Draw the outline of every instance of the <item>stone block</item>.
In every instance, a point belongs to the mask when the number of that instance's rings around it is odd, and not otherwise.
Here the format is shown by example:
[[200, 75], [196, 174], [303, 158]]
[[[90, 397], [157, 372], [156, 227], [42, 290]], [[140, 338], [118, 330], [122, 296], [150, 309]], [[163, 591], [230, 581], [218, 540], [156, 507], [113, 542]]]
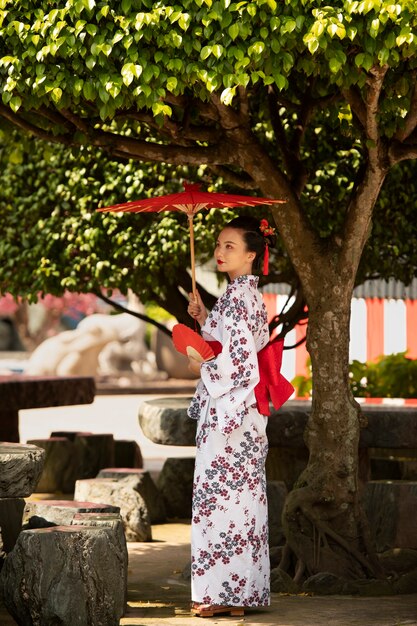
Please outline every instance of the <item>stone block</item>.
[[149, 512], [146, 503], [144, 499], [137, 489], [138, 485], [137, 477], [130, 476], [117, 480], [109, 478], [102, 478], [78, 480], [75, 487], [74, 498], [94, 502], [105, 502], [114, 506], [120, 509], [120, 514], [123, 521], [126, 539], [129, 542], [133, 541], [144, 542], [152, 540], [152, 533]]
[[37, 493], [63, 493], [68, 494], [73, 492], [75, 484], [77, 463], [76, 451], [73, 442], [65, 437], [51, 437], [47, 439], [40, 439], [30, 440], [27, 442], [45, 450], [45, 460], [41, 476], [35, 491]]
[[172, 518], [191, 519], [192, 503], [192, 495], [195, 458], [169, 458], [165, 462], [159, 475], [157, 485], [165, 501], [167, 516]]
[[114, 466], [118, 468], [143, 468], [143, 460], [140, 447], [136, 441], [132, 440], [114, 440]]
[[74, 439], [74, 451], [78, 461], [78, 465], [76, 473], [77, 479], [94, 478], [102, 468], [114, 466], [114, 440], [112, 434], [101, 434], [77, 433]]
[[51, 438], [60, 437], [64, 437], [73, 443], [73, 456], [72, 463], [74, 467], [74, 484], [76, 479], [94, 478], [101, 469], [107, 467], [114, 466], [115, 452], [115, 442], [112, 434], [95, 433], [76, 431], [55, 431], [51, 433]]
[[164, 523], [166, 520], [166, 509], [164, 500], [149, 472], [140, 468], [122, 468], [116, 467], [102, 469], [98, 474], [97, 478], [110, 478], [116, 480], [128, 477], [132, 477], [136, 478], [136, 484], [134, 488], [138, 491], [143, 498], [148, 509], [151, 524]]
[[44, 450], [33, 445], [27, 444], [10, 443], [0, 442], [0, 498], [22, 498], [30, 496], [35, 490], [43, 468], [45, 454]]
[[0, 583], [6, 607], [20, 626], [118, 626], [124, 611], [125, 590], [124, 563], [115, 535], [108, 527], [67, 526], [23, 531], [20, 535], [14, 549], [6, 558], [0, 577]]
[[114, 513], [78, 513], [73, 516], [72, 525], [80, 526], [101, 527], [109, 528], [112, 533], [114, 533], [114, 539], [122, 559], [123, 565], [123, 571], [125, 594], [125, 607], [127, 603], [127, 587], [128, 565], [128, 553], [123, 523], [120, 514]]
[[7, 553], [10, 552], [14, 546], [18, 536], [22, 529], [23, 512], [25, 507], [25, 502], [23, 498], [0, 498], [0, 533], [3, 552]]
[[120, 514], [119, 507], [108, 504], [93, 502], [65, 500], [43, 500], [41, 501], [28, 501], [24, 510], [23, 523], [24, 529], [49, 527], [54, 526], [70, 525], [75, 515], [79, 513], [105, 513]]
[[143, 432], [147, 438], [155, 443], [167, 445], [195, 446], [196, 421], [189, 418], [186, 413], [188, 407], [191, 399], [186, 397], [167, 397], [144, 402], [140, 405], [139, 412], [139, 422]]
[[417, 500], [417, 482], [409, 481], [371, 481], [366, 484], [364, 495], [364, 507], [373, 533], [375, 538], [377, 551], [382, 552], [391, 548], [404, 548], [417, 549], [417, 526], [416, 522]]

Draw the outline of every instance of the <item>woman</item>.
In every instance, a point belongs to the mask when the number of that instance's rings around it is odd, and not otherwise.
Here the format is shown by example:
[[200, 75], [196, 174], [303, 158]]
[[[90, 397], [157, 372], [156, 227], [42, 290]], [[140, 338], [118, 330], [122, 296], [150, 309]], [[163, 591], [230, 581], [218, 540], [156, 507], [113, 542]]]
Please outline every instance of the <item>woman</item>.
[[258, 280], [252, 271], [258, 271], [262, 260], [268, 255], [268, 246], [274, 243], [274, 232], [265, 219], [260, 222], [254, 218], [240, 217], [231, 221], [219, 235], [214, 254], [218, 270], [228, 275], [230, 280], [226, 291], [208, 315], [199, 295], [190, 301], [188, 309], [191, 316], [199, 322], [204, 340], [219, 342], [220, 350], [215, 358], [201, 364], [190, 358], [190, 369], [202, 376], [188, 411], [190, 417], [198, 420], [196, 440], [197, 451], [193, 495], [192, 540], [192, 613], [204, 617], [225, 613], [235, 616], [244, 614], [244, 608], [269, 605], [269, 582], [270, 578], [265, 463], [268, 445], [265, 433], [267, 418], [258, 412], [254, 391], [259, 379], [257, 353], [267, 344], [269, 337], [266, 310], [257, 288]]

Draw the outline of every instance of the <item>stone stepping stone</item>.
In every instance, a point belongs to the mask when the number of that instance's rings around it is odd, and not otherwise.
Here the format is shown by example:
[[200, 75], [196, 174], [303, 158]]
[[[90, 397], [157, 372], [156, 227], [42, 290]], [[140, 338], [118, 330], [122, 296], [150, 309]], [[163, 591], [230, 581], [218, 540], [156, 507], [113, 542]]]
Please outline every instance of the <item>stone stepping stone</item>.
[[164, 500], [160, 492], [148, 471], [140, 468], [123, 468], [115, 467], [102, 469], [98, 474], [97, 478], [108, 478], [118, 480], [128, 477], [136, 477], [137, 483], [134, 488], [138, 491], [145, 501], [148, 509], [151, 524], [164, 523], [166, 520], [166, 510]]
[[20, 534], [14, 549], [6, 558], [0, 576], [0, 590], [3, 594], [5, 606], [19, 625], [26, 626], [98, 626], [118, 626], [125, 609], [125, 562], [114, 532], [104, 526], [59, 526], [51, 528], [27, 530]]
[[40, 478], [43, 467], [45, 455], [45, 451], [33, 445], [1, 442], [0, 445], [0, 498], [10, 498], [14, 497], [21, 498], [28, 497], [33, 493]]
[[77, 465], [74, 445], [67, 437], [52, 437], [45, 439], [38, 439], [28, 440], [29, 443], [45, 450], [45, 460], [43, 470], [39, 481], [36, 488], [35, 493], [62, 493], [67, 494], [73, 492], [76, 478], [75, 474]]
[[115, 467], [124, 468], [122, 467], [137, 468], [143, 468], [143, 459], [140, 447], [136, 441], [132, 440], [116, 440], [114, 442], [114, 463]]
[[167, 458], [158, 477], [157, 485], [164, 499], [168, 517], [170, 518], [191, 519], [192, 495], [195, 460], [194, 458]]
[[119, 507], [108, 504], [84, 501], [62, 500], [44, 500], [40, 501], [27, 501], [23, 518], [23, 524], [24, 528], [43, 528], [53, 526], [70, 525], [75, 515], [79, 513], [107, 513], [120, 514]]
[[128, 476], [119, 480], [110, 478], [102, 478], [79, 480], [76, 483], [74, 495], [74, 499], [79, 500], [87, 500], [90, 502], [105, 502], [114, 506], [120, 509], [120, 514], [123, 521], [126, 539], [128, 542], [144, 542], [152, 540], [152, 534], [150, 517], [148, 508], [144, 499], [138, 490], [138, 478], [135, 476]]

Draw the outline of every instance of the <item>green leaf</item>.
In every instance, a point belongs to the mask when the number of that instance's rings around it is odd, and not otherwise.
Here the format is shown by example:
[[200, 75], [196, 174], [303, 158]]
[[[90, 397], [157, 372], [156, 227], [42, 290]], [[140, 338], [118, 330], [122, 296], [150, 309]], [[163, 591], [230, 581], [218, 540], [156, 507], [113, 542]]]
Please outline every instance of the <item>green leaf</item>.
[[16, 113], [20, 108], [22, 104], [22, 101], [20, 97], [18, 96], [14, 96], [10, 98], [9, 105], [12, 110], [12, 111]]
[[237, 23], [233, 23], [235, 24], [230, 25], [228, 29], [228, 33], [232, 40], [234, 40], [238, 37], [239, 33], [239, 27]]
[[178, 81], [176, 77], [174, 76], [172, 76], [168, 78], [167, 82], [166, 87], [169, 92], [175, 92], [176, 89], [178, 85]]
[[152, 106], [152, 111], [154, 116], [162, 115], [165, 116], [171, 116], [172, 114], [172, 110], [170, 106], [162, 102], [158, 101], [159, 102], [155, 102]]
[[230, 105], [232, 102], [236, 92], [236, 86], [232, 87], [230, 87], [223, 90], [220, 97], [222, 103], [226, 105]]

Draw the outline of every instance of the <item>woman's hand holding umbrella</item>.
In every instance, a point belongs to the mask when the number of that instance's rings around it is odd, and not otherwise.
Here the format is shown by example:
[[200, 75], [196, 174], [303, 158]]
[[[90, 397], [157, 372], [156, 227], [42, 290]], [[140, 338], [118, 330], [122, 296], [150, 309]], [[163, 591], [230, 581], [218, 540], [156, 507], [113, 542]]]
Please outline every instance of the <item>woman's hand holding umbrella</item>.
[[198, 290], [196, 290], [195, 294], [191, 293], [189, 295], [190, 300], [188, 306], [188, 312], [190, 316], [202, 326], [206, 319], [208, 314], [206, 309], [204, 305]]

